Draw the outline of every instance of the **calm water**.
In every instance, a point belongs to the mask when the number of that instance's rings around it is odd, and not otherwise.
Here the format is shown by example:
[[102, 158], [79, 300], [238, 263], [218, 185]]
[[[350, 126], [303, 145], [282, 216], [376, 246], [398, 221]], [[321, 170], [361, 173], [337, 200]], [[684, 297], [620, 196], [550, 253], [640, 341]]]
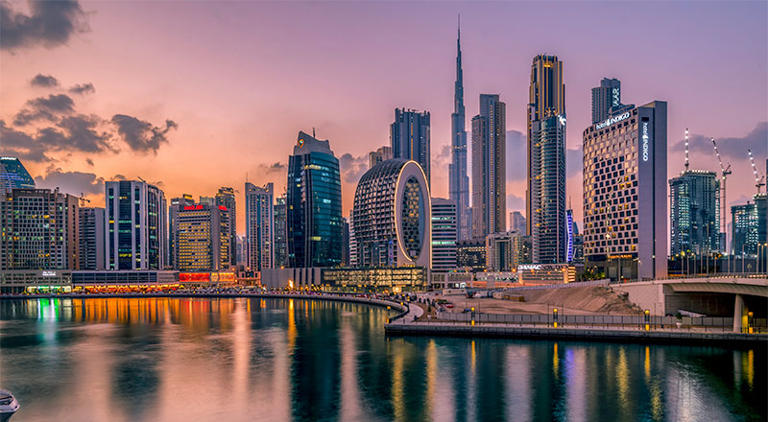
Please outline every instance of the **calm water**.
[[702, 348], [533, 341], [477, 340], [441, 338], [384, 338], [383, 331], [387, 310], [359, 305], [296, 300], [151, 298], [143, 299], [0, 300], [0, 385], [14, 392], [23, 406], [13, 421], [287, 421], [332, 420], [357, 421], [422, 420], [448, 421], [483, 420], [654, 420], [766, 420], [766, 357], [763, 352]]

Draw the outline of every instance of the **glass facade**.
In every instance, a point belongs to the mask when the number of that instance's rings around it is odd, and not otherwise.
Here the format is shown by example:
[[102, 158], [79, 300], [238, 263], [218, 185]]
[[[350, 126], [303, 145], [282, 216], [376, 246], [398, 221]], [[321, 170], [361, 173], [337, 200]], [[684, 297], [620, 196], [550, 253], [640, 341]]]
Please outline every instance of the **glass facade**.
[[342, 229], [341, 186], [338, 160], [330, 149], [327, 141], [321, 141], [300, 131], [298, 143], [294, 148], [294, 154], [290, 156], [287, 181], [287, 211], [288, 267], [332, 267], [340, 265], [342, 260]]
[[107, 247], [107, 267], [112, 270], [161, 269], [165, 268], [167, 241], [166, 203], [163, 191], [154, 186], [141, 181], [113, 181], [106, 183], [105, 189], [106, 193]]
[[717, 176], [714, 172], [702, 171], [686, 171], [678, 177], [670, 179], [670, 217], [671, 255], [676, 255], [682, 252], [689, 253], [707, 253], [720, 251], [720, 226], [719, 222], [720, 198], [720, 184]]
[[35, 188], [35, 182], [18, 158], [12, 157], [0, 157], [0, 188], [7, 190], [18, 188], [25, 188], [30, 189]]

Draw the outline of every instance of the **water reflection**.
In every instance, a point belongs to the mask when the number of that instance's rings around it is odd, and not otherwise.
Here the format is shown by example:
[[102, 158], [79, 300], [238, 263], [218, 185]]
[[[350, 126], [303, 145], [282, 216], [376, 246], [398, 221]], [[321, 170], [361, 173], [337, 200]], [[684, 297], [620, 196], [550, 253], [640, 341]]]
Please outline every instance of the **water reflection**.
[[183, 421], [187, 420], [266, 421], [340, 420], [345, 421], [432, 420], [441, 421], [494, 420], [691, 420], [766, 419], [766, 357], [763, 351], [629, 345], [432, 338], [385, 338], [382, 334], [388, 311], [359, 305], [286, 299], [220, 299], [143, 298], [139, 299], [0, 300], [0, 382], [17, 394], [22, 404], [19, 420]]

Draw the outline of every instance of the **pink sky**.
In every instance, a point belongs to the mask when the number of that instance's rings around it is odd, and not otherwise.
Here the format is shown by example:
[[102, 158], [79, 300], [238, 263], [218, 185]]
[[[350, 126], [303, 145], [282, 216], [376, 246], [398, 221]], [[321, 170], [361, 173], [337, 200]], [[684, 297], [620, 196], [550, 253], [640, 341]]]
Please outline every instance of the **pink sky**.
[[[682, 170], [682, 152], [674, 148], [687, 126], [695, 135], [720, 138], [728, 161], [735, 165], [728, 192], [729, 201], [744, 201], [756, 191], [746, 159], [746, 148], [752, 146], [764, 174], [768, 128], [767, 6], [765, 2], [623, 3], [411, 3], [81, 2], [80, 22], [88, 24], [60, 43], [33, 43], [0, 49], [0, 117], [8, 128], [34, 135], [46, 122], [16, 128], [12, 121], [28, 100], [53, 94], [70, 95], [77, 113], [100, 116], [103, 131], [115, 131], [108, 121], [114, 114], [128, 115], [161, 127], [168, 118], [179, 124], [155, 152], [135, 152], [115, 138], [109, 142], [116, 151], [89, 153], [70, 148], [50, 149], [50, 161], [23, 160], [31, 175], [43, 177], [41, 186], [60, 184], [72, 193], [95, 191], [94, 185], [78, 186], [90, 176], [109, 180], [118, 175], [161, 182], [168, 199], [185, 193], [210, 196], [221, 186], [233, 186], [241, 192], [246, 176], [254, 183], [274, 182], [278, 193], [285, 187], [285, 169], [273, 163], [286, 164], [298, 131], [317, 129], [318, 138], [328, 138], [337, 157], [352, 154], [343, 163], [367, 163], [367, 153], [387, 143], [395, 106], [430, 110], [432, 121], [432, 196], [447, 196], [448, 147], [453, 90], [457, 12], [461, 12], [467, 122], [477, 113], [479, 93], [498, 93], [507, 104], [507, 129], [524, 132], [531, 57], [539, 53], [557, 54], [565, 63], [569, 150], [580, 148], [582, 131], [590, 122], [590, 89], [604, 77], [621, 78], [624, 102], [642, 104], [656, 99], [669, 101], [669, 175]], [[581, 216], [581, 160], [571, 159], [567, 190], [579, 221]], [[717, 168], [709, 143], [702, 137], [691, 155], [693, 168]], [[344, 215], [349, 215], [359, 169], [342, 168]], [[513, 174], [508, 182], [511, 209], [523, 209], [523, 180]], [[30, 87], [30, 81], [36, 74], [53, 75], [61, 86], [52, 88]], [[96, 91], [85, 95], [67, 94], [69, 86], [90, 82]], [[11, 1], [12, 13], [32, 14], [26, 2]], [[510, 153], [515, 160], [507, 166], [517, 169], [522, 161], [523, 148]], [[0, 154], [13, 154], [7, 139], [0, 138]], [[243, 231], [243, 203], [239, 196], [239, 230]], [[103, 204], [103, 194], [89, 194], [93, 204]], [[87, 173], [87, 176], [60, 175], [58, 171]]]

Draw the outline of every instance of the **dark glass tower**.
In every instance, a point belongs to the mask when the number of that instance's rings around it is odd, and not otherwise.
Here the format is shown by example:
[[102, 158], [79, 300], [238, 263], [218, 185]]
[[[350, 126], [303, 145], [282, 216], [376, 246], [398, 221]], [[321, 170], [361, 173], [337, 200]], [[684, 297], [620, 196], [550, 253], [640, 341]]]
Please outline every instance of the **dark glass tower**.
[[430, 113], [426, 111], [422, 112], [397, 108], [395, 111], [395, 120], [391, 125], [391, 137], [392, 154], [393, 158], [398, 158], [406, 160], [414, 160], [420, 164], [425, 173], [428, 185], [430, 182]]
[[716, 252], [720, 250], [720, 226], [719, 222], [720, 198], [720, 185], [718, 177], [714, 172], [693, 170], [686, 170], [679, 176], [669, 180], [670, 194], [670, 219], [671, 255], [676, 255], [682, 252], [699, 254]]
[[341, 264], [342, 252], [342, 235], [341, 186], [338, 160], [330, 149], [328, 140], [319, 140], [303, 132], [299, 132], [297, 143], [289, 160], [287, 183], [287, 215], [288, 267], [333, 267]]
[[471, 236], [471, 217], [469, 207], [469, 180], [467, 170], [467, 133], [465, 129], [465, 115], [463, 83], [462, 57], [460, 43], [460, 29], [459, 27], [457, 41], [456, 76], [454, 88], [454, 111], [451, 116], [452, 136], [451, 140], [452, 152], [452, 162], [449, 166], [449, 197], [456, 205], [456, 217], [459, 240], [468, 240]]
[[215, 198], [215, 202], [217, 206], [225, 206], [229, 212], [230, 218], [229, 217], [230, 241], [230, 265], [237, 265], [236, 254], [237, 231], [236, 224], [237, 216], [236, 205], [236, 199], [234, 189], [231, 187], [220, 187]]
[[4, 157], [0, 157], [0, 189], [9, 190], [17, 188], [35, 189], [35, 184], [34, 180], [27, 171], [18, 158], [2, 156]]
[[472, 230], [472, 237], [478, 239], [484, 239], [488, 234], [506, 231], [506, 189], [505, 185], [506, 165], [505, 159], [506, 153], [505, 103], [501, 102], [498, 95], [480, 94], [480, 114], [472, 118], [472, 169], [473, 173]]

